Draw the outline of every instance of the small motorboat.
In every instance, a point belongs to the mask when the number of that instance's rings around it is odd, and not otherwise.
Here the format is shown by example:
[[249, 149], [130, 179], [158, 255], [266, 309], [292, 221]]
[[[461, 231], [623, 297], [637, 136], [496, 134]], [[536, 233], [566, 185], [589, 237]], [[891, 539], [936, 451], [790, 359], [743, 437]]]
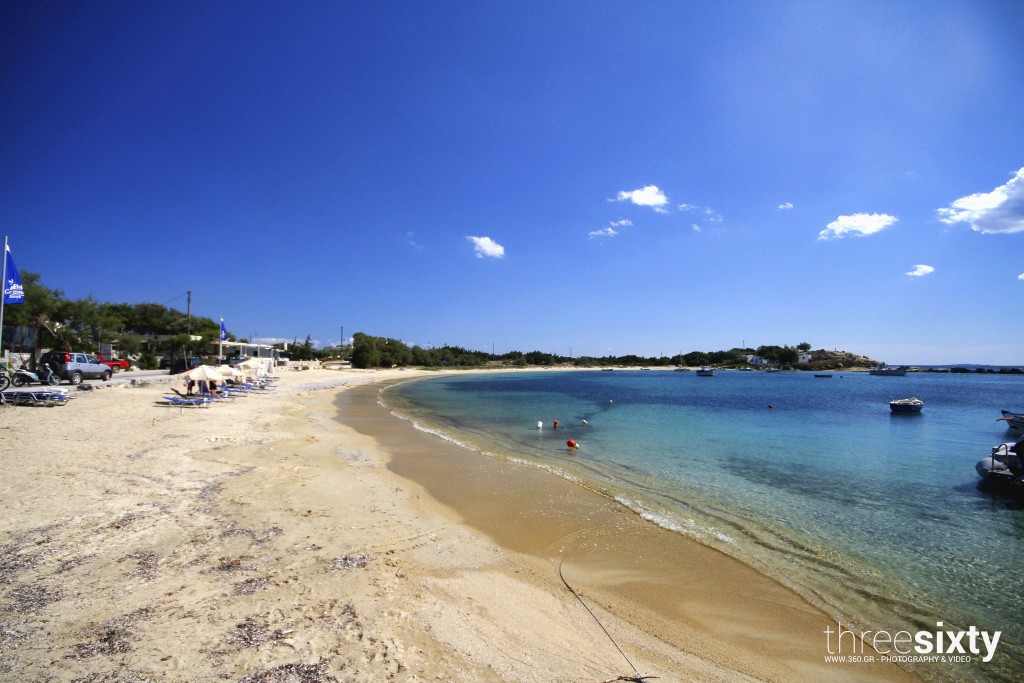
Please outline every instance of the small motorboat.
[[705, 365], [695, 372], [697, 376], [706, 377], [715, 376], [715, 369]]
[[1002, 409], [1002, 417], [996, 419], [1000, 421], [1006, 421], [1008, 429], [1015, 430], [1020, 430], [1024, 429], [1024, 413], [1016, 413]]
[[992, 448], [991, 455], [979, 461], [976, 465], [976, 470], [979, 476], [987, 483], [1010, 487], [1016, 492], [1024, 492], [1024, 436], [1015, 443], [1003, 443]]
[[905, 414], [920, 413], [924, 405], [923, 401], [915, 397], [890, 401], [889, 405], [891, 412], [895, 414]]
[[814, 377], [819, 378], [832, 378], [834, 374], [828, 373], [816, 373], [815, 372]]

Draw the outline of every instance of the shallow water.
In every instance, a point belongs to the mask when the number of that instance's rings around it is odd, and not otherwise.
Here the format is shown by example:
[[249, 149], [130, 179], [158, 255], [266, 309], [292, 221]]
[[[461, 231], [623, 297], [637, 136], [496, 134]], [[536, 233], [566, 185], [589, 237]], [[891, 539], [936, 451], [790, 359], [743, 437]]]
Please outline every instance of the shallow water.
[[[993, 445], [1013, 438], [997, 420], [1001, 408], [1024, 410], [1024, 377], [1011, 375], [910, 374], [906, 377], [876, 377], [863, 373], [835, 373], [832, 378], [816, 378], [810, 373], [721, 372], [709, 379], [685, 372], [619, 370], [614, 372], [546, 372], [438, 378], [399, 385], [385, 393], [388, 404], [423, 427], [491, 455], [525, 461], [577, 480], [626, 504], [653, 522], [701, 540], [770, 573], [860, 627], [889, 632], [945, 629], [1003, 631], [996, 655], [988, 665], [975, 661], [938, 669], [939, 679], [1019, 680], [1024, 673], [1024, 508], [978, 488], [974, 465]], [[888, 401], [913, 395], [925, 401], [920, 415], [890, 415]], [[565, 447], [566, 438], [581, 443], [578, 452]]]

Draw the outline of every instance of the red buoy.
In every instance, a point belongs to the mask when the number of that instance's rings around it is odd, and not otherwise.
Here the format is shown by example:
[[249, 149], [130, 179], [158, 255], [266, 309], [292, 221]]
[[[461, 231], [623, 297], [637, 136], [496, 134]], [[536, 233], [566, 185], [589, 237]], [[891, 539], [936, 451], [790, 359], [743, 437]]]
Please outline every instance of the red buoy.
[[570, 439], [566, 441], [566, 446], [570, 448], [574, 448], [578, 449], [579, 445], [574, 440]]

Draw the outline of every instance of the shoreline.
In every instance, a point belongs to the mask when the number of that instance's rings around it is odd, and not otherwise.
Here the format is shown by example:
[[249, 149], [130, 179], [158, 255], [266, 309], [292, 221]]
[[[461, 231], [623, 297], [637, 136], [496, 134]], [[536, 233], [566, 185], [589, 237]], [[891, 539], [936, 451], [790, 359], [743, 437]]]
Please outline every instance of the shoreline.
[[[542, 562], [549, 574], [544, 584], [558, 584], [562, 562], [589, 595], [595, 596], [613, 614], [641, 632], [729, 671], [729, 676], [746, 675], [769, 680], [819, 680], [837, 675], [834, 665], [824, 663], [824, 629], [832, 618], [792, 589], [734, 557], [644, 519], [616, 501], [548, 471], [520, 463], [491, 458], [415, 427], [409, 420], [392, 415], [375, 400], [353, 392], [338, 399], [344, 413], [358, 409], [358, 429], [372, 435], [390, 456], [387, 469], [424, 487], [430, 498], [453, 510], [459, 520], [495, 539], [501, 546]], [[855, 680], [918, 680], [916, 676], [896, 667], [864, 667], [842, 672]], [[426, 462], [420, 455], [429, 451], [432, 457]]]
[[[0, 672], [6, 680], [236, 681], [598, 681], [642, 671], [666, 680], [821, 680], [916, 680], [897, 667], [825, 665], [822, 660], [824, 617], [787, 589], [719, 552], [688, 543], [643, 540], [653, 526], [553, 476], [496, 469], [493, 462], [422, 433], [376, 404], [383, 381], [438, 376], [425, 371], [323, 371], [285, 372], [277, 391], [196, 410], [156, 406], [161, 385], [99, 389], [57, 408], [0, 408], [4, 476], [0, 485]], [[446, 464], [450, 476], [427, 471], [409, 479], [390, 470], [417, 453]], [[630, 658], [628, 664], [558, 577], [559, 568]], [[690, 563], [684, 576], [656, 570], [658, 555]], [[608, 547], [642, 549], [643, 558], [608, 561]], [[665, 596], [686, 596], [667, 611]], [[348, 407], [339, 422], [338, 403]]]

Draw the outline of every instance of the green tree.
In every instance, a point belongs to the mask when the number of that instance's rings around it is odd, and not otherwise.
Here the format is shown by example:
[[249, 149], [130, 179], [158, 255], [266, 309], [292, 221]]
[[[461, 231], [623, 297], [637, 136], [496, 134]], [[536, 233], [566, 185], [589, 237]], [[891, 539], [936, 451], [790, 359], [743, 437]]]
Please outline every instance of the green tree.
[[688, 366], [701, 366], [709, 364], [709, 358], [706, 353], [698, 351], [692, 351], [683, 356], [684, 364]]
[[781, 364], [788, 365], [799, 363], [799, 354], [797, 350], [787, 346], [780, 351], [778, 355], [778, 360]]
[[352, 363], [353, 367], [365, 369], [381, 366], [381, 356], [376, 337], [372, 337], [360, 332], [354, 335], [353, 340], [353, 346]]

